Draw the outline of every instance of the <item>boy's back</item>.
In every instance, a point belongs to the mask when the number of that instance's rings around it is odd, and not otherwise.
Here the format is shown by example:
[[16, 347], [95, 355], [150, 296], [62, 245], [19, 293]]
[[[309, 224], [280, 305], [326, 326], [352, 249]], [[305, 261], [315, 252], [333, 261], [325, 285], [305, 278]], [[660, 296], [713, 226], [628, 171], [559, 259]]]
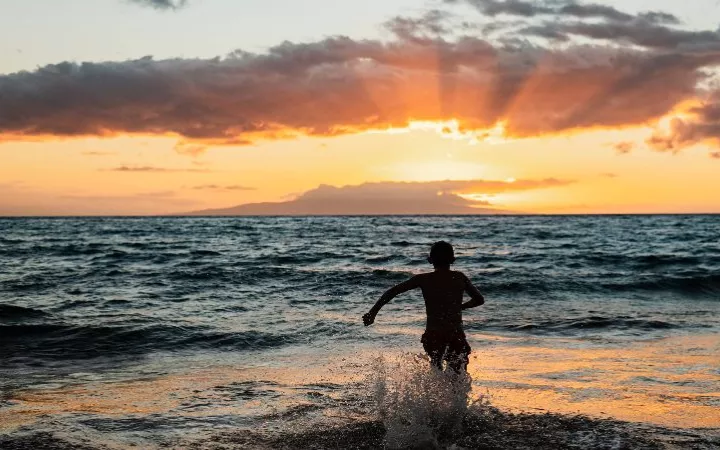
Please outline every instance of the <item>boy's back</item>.
[[427, 317], [426, 330], [433, 331], [451, 331], [462, 330], [462, 305], [464, 292], [468, 292], [474, 298], [472, 290], [477, 291], [464, 274], [458, 271], [444, 270], [417, 275], [412, 278], [422, 292], [425, 304]]
[[[449, 366], [458, 373], [465, 371], [471, 349], [466, 340], [462, 326], [462, 310], [484, 304], [484, 297], [463, 273], [450, 270], [450, 266], [455, 260], [452, 245], [441, 241], [433, 244], [428, 261], [436, 267], [434, 272], [416, 275], [406, 281], [387, 290], [369, 312], [362, 317], [366, 326], [372, 324], [379, 310], [393, 298], [402, 293], [419, 287], [422, 291], [426, 307], [427, 319], [426, 330], [421, 339], [424, 348], [430, 357], [432, 365], [441, 369], [443, 360], [448, 361]], [[472, 298], [467, 303], [463, 303], [464, 291]]]

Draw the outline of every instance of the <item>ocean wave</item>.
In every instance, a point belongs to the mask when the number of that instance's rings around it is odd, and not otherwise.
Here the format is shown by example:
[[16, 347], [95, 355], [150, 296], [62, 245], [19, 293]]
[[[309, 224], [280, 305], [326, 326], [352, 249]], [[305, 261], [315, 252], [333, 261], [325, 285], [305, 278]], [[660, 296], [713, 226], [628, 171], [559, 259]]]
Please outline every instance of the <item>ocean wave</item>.
[[670, 291], [683, 294], [696, 295], [709, 294], [715, 296], [720, 293], [720, 273], [715, 273], [711, 274], [702, 274], [683, 276], [670, 276], [638, 277], [638, 280], [622, 283], [606, 283], [602, 286], [608, 289], [618, 291]]
[[0, 304], [0, 321], [14, 320], [19, 320], [42, 317], [46, 316], [47, 313], [37, 309], [23, 307], [5, 304]]
[[565, 276], [546, 276], [526, 275], [521, 277], [507, 270], [493, 272], [467, 273], [483, 292], [492, 295], [505, 295], [516, 294], [537, 295], [588, 294], [612, 295], [619, 292], [633, 293], [654, 292], [658, 293], [665, 292], [689, 296], [717, 297], [720, 293], [720, 273], [683, 275], [677, 274], [633, 274], [626, 272], [584, 274], [571, 277]]
[[603, 329], [638, 330], [658, 330], [680, 328], [680, 325], [658, 320], [632, 318], [628, 317], [615, 317], [589, 316], [587, 317], [563, 319], [534, 322], [528, 322], [520, 324], [506, 324], [504, 328], [515, 331], [569, 331], [588, 329], [594, 330]]
[[666, 267], [677, 266], [694, 266], [706, 262], [711, 264], [720, 262], [717, 258], [711, 258], [682, 254], [667, 254], [663, 253], [651, 254], [629, 254], [605, 252], [595, 252], [582, 256], [579, 260], [585, 260], [590, 264], [597, 264], [609, 266], [624, 267], [635, 270], [640, 269], [649, 270]]
[[288, 334], [281, 335], [258, 331], [221, 332], [198, 327], [155, 325], [141, 327], [72, 325], [59, 323], [45, 323], [41, 324], [20, 324], [0, 325], [0, 358], [44, 359], [61, 360], [91, 359], [101, 357], [131, 356], [156, 351], [174, 351], [194, 349], [249, 351], [266, 349], [286, 345], [296, 341], [296, 336]]

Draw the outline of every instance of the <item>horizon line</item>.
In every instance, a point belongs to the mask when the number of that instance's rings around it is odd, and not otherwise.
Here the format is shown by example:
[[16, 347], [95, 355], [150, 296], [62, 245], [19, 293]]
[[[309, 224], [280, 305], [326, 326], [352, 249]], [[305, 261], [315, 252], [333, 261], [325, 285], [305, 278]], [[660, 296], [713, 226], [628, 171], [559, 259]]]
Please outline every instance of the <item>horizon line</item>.
[[240, 215], [220, 215], [172, 214], [150, 214], [146, 215], [118, 214], [54, 215], [0, 215], [0, 219], [30, 219], [94, 218], [249, 218], [278, 217], [296, 218], [309, 217], [509, 217], [524, 217], [543, 216], [547, 217], [580, 216], [707, 216], [720, 215], [720, 212], [686, 212], [618, 213], [600, 213], [523, 213], [471, 214], [355, 214], [272, 214], [262, 215], [258, 214]]

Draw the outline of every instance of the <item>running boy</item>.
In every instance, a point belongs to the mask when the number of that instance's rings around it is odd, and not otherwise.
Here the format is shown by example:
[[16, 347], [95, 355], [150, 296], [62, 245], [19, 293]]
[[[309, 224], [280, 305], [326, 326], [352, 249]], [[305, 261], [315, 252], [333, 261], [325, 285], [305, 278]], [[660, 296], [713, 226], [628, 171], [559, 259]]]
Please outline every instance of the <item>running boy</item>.
[[[379, 310], [396, 296], [412, 289], [421, 288], [425, 303], [427, 316], [427, 325], [421, 341], [425, 350], [429, 356], [432, 365], [442, 370], [442, 360], [447, 361], [447, 366], [459, 374], [466, 371], [471, 349], [466, 339], [462, 326], [462, 310], [478, 306], [484, 304], [484, 297], [465, 275], [460, 272], [450, 270], [450, 266], [455, 260], [453, 247], [448, 242], [440, 241], [432, 245], [428, 261], [435, 267], [433, 272], [416, 275], [408, 280], [393, 287], [386, 291], [368, 313], [362, 316], [365, 326], [372, 324]], [[468, 302], [463, 303], [463, 292], [467, 292], [471, 298]]]

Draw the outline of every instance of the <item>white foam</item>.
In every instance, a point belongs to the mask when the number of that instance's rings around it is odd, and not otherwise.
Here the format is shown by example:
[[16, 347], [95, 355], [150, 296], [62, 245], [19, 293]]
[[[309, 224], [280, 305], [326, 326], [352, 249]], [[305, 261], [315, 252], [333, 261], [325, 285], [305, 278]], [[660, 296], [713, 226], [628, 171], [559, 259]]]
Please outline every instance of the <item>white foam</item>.
[[419, 447], [428, 448], [442, 448], [444, 442], [461, 432], [463, 418], [470, 404], [471, 379], [468, 374], [458, 375], [451, 370], [444, 372], [430, 366], [429, 362], [426, 358], [410, 354], [404, 354], [397, 357], [378, 356], [373, 362], [369, 385], [373, 390], [373, 395], [376, 411], [386, 428], [385, 445], [389, 448]]

